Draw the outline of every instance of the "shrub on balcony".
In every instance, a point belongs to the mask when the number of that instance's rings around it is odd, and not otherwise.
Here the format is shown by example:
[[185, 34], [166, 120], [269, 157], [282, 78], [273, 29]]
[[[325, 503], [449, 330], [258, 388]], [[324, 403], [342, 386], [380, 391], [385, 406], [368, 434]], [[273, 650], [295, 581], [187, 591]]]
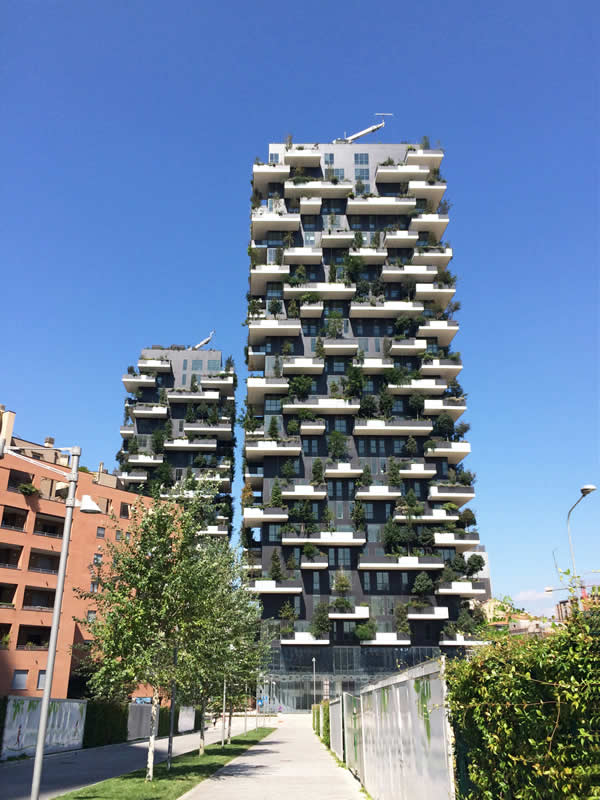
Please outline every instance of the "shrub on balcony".
[[308, 375], [297, 375], [289, 379], [289, 396], [292, 398], [297, 398], [301, 400], [305, 400], [309, 396], [312, 384], [312, 378]]
[[365, 378], [361, 369], [357, 366], [351, 365], [347, 370], [345, 386], [344, 387], [344, 394], [346, 398], [359, 397], [361, 396], [364, 388]]
[[420, 572], [416, 577], [412, 589], [412, 593], [416, 594], [421, 598], [422, 598], [433, 593], [434, 587], [432, 580], [426, 572]]
[[355, 630], [355, 634], [360, 641], [368, 641], [376, 639], [377, 627], [375, 620], [369, 620], [369, 621], [356, 625]]
[[323, 342], [321, 337], [318, 337], [316, 341], [315, 348], [315, 357], [318, 359], [324, 359], [326, 354], [325, 355], [325, 350]]
[[403, 447], [403, 454], [410, 458], [415, 458], [418, 453], [418, 448], [416, 440], [413, 436], [409, 436], [405, 443]]
[[394, 399], [388, 390], [387, 387], [383, 386], [380, 391], [379, 396], [379, 413], [386, 419], [390, 419], [393, 414], [393, 409]]
[[298, 303], [295, 299], [291, 300], [288, 306], [287, 315], [289, 319], [295, 319], [299, 317], [299, 310]]
[[470, 424], [465, 422], [460, 422], [455, 426], [454, 430], [454, 434], [452, 437], [452, 441], [462, 441], [465, 435], [469, 432], [470, 428]]
[[397, 634], [410, 635], [410, 626], [407, 615], [408, 611], [408, 606], [404, 603], [399, 603], [395, 606], [394, 613], [394, 620]]
[[319, 458], [314, 458], [312, 465], [312, 474], [311, 483], [315, 485], [319, 485], [323, 483], [324, 479], [324, 473], [322, 460]]
[[451, 516], [456, 514], [458, 510], [458, 506], [455, 504], [451, 502], [447, 502], [443, 504], [443, 508], [446, 512], [447, 514], [451, 515]]
[[268, 431], [268, 438], [278, 442], [279, 439], [279, 425], [277, 416], [272, 416], [270, 420]]
[[418, 541], [420, 546], [425, 548], [429, 548], [434, 546], [435, 542], [435, 535], [433, 531], [428, 528], [426, 528], [420, 532], [418, 536]]
[[300, 430], [300, 424], [298, 419], [292, 418], [288, 420], [287, 427], [287, 433], [294, 436], [299, 434]]
[[281, 488], [279, 482], [276, 477], [272, 487], [270, 501], [270, 506], [274, 508], [281, 508], [283, 505], [283, 501]]
[[450, 560], [449, 564], [450, 566], [457, 576], [461, 577], [466, 574], [467, 565], [464, 556], [461, 554], [457, 554]]
[[352, 510], [351, 517], [354, 527], [356, 531], [364, 531], [366, 526], [366, 517], [363, 503], [359, 500], [356, 500]]
[[270, 314], [276, 317], [281, 313], [282, 309], [282, 301], [276, 298], [274, 298], [269, 301], [268, 310]]
[[459, 467], [456, 474], [457, 480], [460, 485], [465, 486], [471, 486], [475, 484], [476, 480], [476, 473], [469, 470]]
[[324, 602], [320, 602], [315, 607], [313, 611], [313, 616], [310, 625], [310, 633], [317, 639], [328, 638], [330, 629], [329, 610], [328, 604]]
[[272, 554], [271, 558], [271, 562], [269, 572], [269, 578], [273, 581], [280, 582], [284, 579], [284, 575], [282, 567], [281, 562], [280, 554], [278, 549], [275, 549]]
[[343, 331], [343, 321], [342, 312], [336, 310], [331, 312], [327, 318], [325, 326], [325, 330], [327, 338], [337, 338], [341, 336]]
[[330, 607], [332, 611], [339, 613], [351, 613], [354, 608], [352, 602], [348, 598], [344, 597], [339, 597], [334, 599]]
[[420, 394], [415, 394], [409, 395], [408, 402], [408, 407], [411, 412], [418, 420], [423, 412], [425, 403], [424, 397]]
[[357, 482], [357, 485], [364, 488], [367, 488], [372, 485], [373, 481], [371, 470], [369, 464], [364, 464], [363, 471]]
[[293, 479], [296, 475], [296, 468], [293, 461], [288, 458], [283, 464], [281, 468], [281, 477], [287, 482]]
[[304, 544], [302, 553], [304, 557], [311, 561], [319, 555], [319, 551], [315, 544], [308, 542]]
[[477, 554], [472, 554], [469, 558], [466, 564], [466, 569], [465, 573], [467, 577], [474, 577], [484, 568], [485, 564], [485, 560], [481, 555]]
[[400, 466], [393, 457], [389, 457], [387, 464], [387, 473], [388, 485], [396, 487], [401, 486], [402, 482], [400, 471]]
[[338, 431], [333, 430], [328, 437], [328, 456], [335, 462], [343, 461], [347, 456], [347, 439], [345, 435]]
[[322, 522], [326, 530], [330, 531], [334, 530], [334, 517], [332, 512], [330, 508], [326, 507], [323, 512], [322, 517]]
[[434, 435], [440, 436], [449, 441], [455, 432], [455, 426], [453, 418], [448, 414], [444, 412], [438, 416], [434, 423], [433, 430]]
[[346, 595], [351, 589], [351, 581], [350, 579], [343, 570], [338, 570], [336, 573], [334, 578], [333, 591], [338, 594], [342, 595]]
[[18, 491], [25, 496], [33, 496], [39, 494], [39, 489], [35, 487], [32, 483], [21, 483], [18, 487]]
[[371, 394], [366, 394], [361, 398], [358, 416], [362, 418], [374, 418], [377, 414], [377, 403], [375, 397]]
[[474, 513], [470, 508], [466, 508], [459, 514], [459, 520], [456, 525], [461, 528], [466, 529], [477, 524], [476, 517]]

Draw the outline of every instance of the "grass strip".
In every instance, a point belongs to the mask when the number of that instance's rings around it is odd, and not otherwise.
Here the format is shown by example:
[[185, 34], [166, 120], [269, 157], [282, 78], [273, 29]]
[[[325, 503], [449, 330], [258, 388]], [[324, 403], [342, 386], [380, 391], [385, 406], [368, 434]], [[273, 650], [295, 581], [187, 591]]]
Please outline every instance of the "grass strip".
[[145, 770], [139, 770], [106, 780], [60, 796], [57, 800], [175, 800], [214, 773], [233, 759], [241, 755], [275, 729], [266, 727], [261, 727], [256, 730], [232, 738], [231, 744], [221, 748], [220, 744], [207, 745], [204, 756], [199, 757], [196, 751], [173, 758], [171, 771], [167, 771], [165, 762], [155, 764], [153, 782], [144, 782]]

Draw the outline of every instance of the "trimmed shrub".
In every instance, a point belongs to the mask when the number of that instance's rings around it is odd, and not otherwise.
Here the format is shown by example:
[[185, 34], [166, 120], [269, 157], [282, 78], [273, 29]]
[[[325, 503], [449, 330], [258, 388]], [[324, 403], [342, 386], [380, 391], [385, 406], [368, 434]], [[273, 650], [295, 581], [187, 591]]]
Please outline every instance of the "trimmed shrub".
[[329, 748], [330, 746], [330, 725], [329, 704], [329, 700], [325, 700], [321, 703], [323, 711], [323, 729], [321, 733], [321, 738], [325, 745]]
[[128, 704], [101, 700], [88, 700], [83, 739], [83, 748], [94, 747], [124, 742], [127, 740]]

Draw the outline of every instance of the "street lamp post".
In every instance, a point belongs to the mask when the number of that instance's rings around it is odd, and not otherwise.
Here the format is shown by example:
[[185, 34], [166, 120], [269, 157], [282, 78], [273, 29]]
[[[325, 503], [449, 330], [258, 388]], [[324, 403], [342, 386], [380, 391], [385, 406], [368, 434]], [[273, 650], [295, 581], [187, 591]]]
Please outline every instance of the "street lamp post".
[[316, 658], [314, 657], [312, 658], [313, 672], [313, 705], [316, 705]]
[[573, 574], [573, 579], [577, 581], [577, 575], [575, 563], [574, 551], [570, 528], [570, 518], [571, 514], [574, 509], [584, 497], [596, 490], [596, 486], [589, 484], [580, 488], [581, 495], [569, 510], [567, 517], [567, 530], [572, 562]]
[[[82, 513], [101, 513], [101, 509], [92, 501], [91, 497], [84, 495], [80, 504], [76, 499], [76, 492], [79, 474], [81, 447], [54, 448], [67, 451], [71, 454], [71, 472], [67, 475], [68, 492], [65, 504], [66, 508], [53, 611], [44, 686], [40, 710], [40, 719], [37, 735], [30, 800], [39, 800], [40, 787], [43, 764], [44, 750], [57, 646], [65, 578], [74, 508], [78, 505]], [[3, 440], [0, 444], [0, 458], [6, 453], [14, 452], [22, 448], [6, 446]], [[46, 451], [47, 448], [26, 447], [30, 451]]]

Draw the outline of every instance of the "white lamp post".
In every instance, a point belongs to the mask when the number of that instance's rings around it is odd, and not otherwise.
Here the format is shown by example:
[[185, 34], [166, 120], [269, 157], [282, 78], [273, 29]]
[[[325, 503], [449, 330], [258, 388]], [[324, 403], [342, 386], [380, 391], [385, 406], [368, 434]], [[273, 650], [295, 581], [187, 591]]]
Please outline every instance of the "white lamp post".
[[596, 490], [596, 486], [589, 484], [580, 488], [581, 495], [579, 498], [568, 511], [567, 520], [567, 529], [573, 569], [573, 579], [577, 580], [577, 575], [575, 563], [574, 552], [570, 528], [570, 517], [573, 510], [584, 497]]
[[[103, 513], [89, 495], [84, 495], [81, 501], [76, 500], [76, 492], [78, 480], [81, 447], [52, 448], [71, 452], [71, 471], [67, 477], [68, 485], [68, 492], [65, 504], [66, 508], [54, 603], [44, 687], [40, 711], [40, 717], [36, 745], [31, 792], [31, 800], [39, 800], [40, 785], [42, 772], [45, 741], [55, 662], [67, 562], [74, 508], [78, 507], [81, 513]], [[9, 453], [24, 449], [45, 452], [49, 448], [41, 447], [17, 447], [5, 446], [3, 441], [0, 450], [0, 458], [5, 451]]]

